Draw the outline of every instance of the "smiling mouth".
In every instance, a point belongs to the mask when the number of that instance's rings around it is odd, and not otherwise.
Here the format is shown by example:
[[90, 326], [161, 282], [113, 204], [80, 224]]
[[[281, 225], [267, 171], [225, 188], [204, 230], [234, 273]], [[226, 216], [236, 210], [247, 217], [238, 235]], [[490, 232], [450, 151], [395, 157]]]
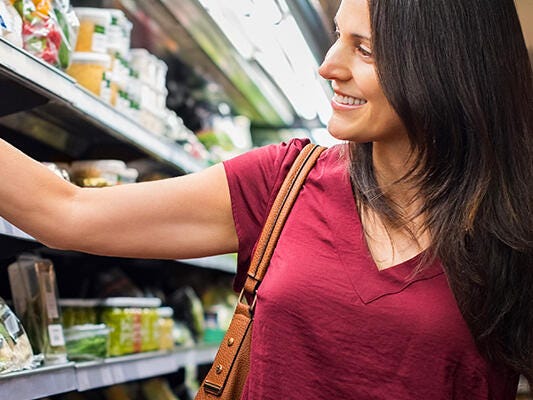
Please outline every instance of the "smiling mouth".
[[363, 105], [367, 103], [367, 100], [362, 99], [349, 96], [345, 96], [335, 93], [334, 97], [333, 95], [333, 100], [338, 103], [340, 104], [347, 105]]

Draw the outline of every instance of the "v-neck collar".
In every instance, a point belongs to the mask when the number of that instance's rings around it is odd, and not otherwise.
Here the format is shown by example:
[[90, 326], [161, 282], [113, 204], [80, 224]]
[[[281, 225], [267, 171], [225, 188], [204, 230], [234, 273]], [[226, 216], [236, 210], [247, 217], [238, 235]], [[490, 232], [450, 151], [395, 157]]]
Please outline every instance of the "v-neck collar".
[[353, 287], [362, 301], [367, 304], [384, 296], [401, 292], [410, 285], [418, 281], [430, 279], [443, 273], [442, 266], [438, 260], [414, 276], [411, 275], [422, 257], [422, 253], [401, 263], [379, 271], [368, 248], [352, 191], [346, 166], [346, 160], [341, 160], [332, 168], [333, 179], [329, 180], [327, 190], [331, 193], [336, 193], [334, 207], [327, 207], [329, 214], [328, 223], [335, 238], [335, 244], [338, 256], [343, 264], [350, 279]]

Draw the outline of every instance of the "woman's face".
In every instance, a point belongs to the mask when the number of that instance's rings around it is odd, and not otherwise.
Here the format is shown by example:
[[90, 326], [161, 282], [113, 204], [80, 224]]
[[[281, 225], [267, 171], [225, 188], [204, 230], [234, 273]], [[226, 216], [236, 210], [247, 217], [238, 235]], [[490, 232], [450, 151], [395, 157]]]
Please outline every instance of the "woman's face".
[[358, 142], [369, 142], [404, 141], [407, 137], [406, 131], [400, 119], [389, 103], [384, 94], [379, 83], [372, 53], [372, 43], [369, 12], [367, 0], [342, 0], [335, 19], [337, 30], [337, 39], [328, 52], [319, 70], [320, 75], [326, 79], [332, 81], [332, 87], [335, 93], [331, 102], [334, 111], [328, 125], [329, 132], [337, 139]]

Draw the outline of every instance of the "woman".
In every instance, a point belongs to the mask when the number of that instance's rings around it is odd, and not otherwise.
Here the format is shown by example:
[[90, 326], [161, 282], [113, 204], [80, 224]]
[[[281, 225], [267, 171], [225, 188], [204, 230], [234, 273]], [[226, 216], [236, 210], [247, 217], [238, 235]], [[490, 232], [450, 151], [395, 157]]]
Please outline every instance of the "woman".
[[[310, 174], [286, 224], [265, 279], [258, 292], [251, 358], [251, 369], [243, 399], [514, 399], [519, 372], [533, 381], [533, 296], [531, 194], [532, 72], [512, 0], [343, 0], [336, 18], [337, 38], [319, 71], [331, 83], [335, 92], [329, 129], [332, 135], [349, 143], [325, 151]], [[168, 180], [100, 189], [80, 189], [62, 181], [5, 143], [1, 144], [0, 214], [50, 247], [108, 255], [155, 258], [185, 258], [240, 251], [235, 289], [241, 288], [252, 249], [280, 183], [306, 140], [294, 140], [290, 143], [262, 148], [193, 175]]]

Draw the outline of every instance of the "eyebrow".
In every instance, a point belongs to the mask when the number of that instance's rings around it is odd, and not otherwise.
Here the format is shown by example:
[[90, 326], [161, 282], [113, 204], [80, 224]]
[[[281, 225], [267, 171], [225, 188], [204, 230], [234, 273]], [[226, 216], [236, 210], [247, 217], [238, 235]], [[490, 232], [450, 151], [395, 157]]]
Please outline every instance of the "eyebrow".
[[[371, 38], [367, 36], [356, 33], [352, 33], [349, 35], [353, 38], [358, 39], [368, 40], [367, 41], [371, 42]], [[338, 26], [336, 17], [335, 16], [334, 21], [333, 19], [336, 29], [338, 29]]]

